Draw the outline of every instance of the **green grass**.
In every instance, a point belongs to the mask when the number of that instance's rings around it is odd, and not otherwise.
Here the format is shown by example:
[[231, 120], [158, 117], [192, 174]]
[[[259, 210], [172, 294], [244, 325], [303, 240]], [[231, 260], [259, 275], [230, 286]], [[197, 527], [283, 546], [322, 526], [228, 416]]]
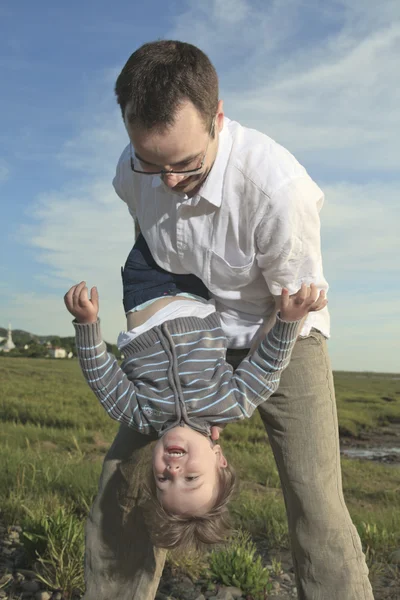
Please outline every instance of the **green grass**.
[[359, 373], [351, 373], [337, 372], [335, 376], [335, 385], [338, 409], [340, 431], [342, 435], [359, 435], [359, 434], [390, 422], [400, 422], [400, 375], [394, 376], [387, 374]]
[[[0, 362], [1, 395], [0, 400], [0, 496], [1, 518], [7, 525], [20, 524], [29, 532], [49, 518], [57, 522], [57, 515], [64, 511], [74, 519], [74, 527], [81, 528], [96, 491], [103, 458], [117, 430], [117, 424], [108, 418], [85, 383], [76, 361], [58, 361], [42, 359], [13, 359], [1, 357]], [[256, 538], [264, 538], [272, 548], [287, 547], [288, 539], [285, 510], [276, 466], [258, 413], [251, 420], [229, 426], [223, 435], [222, 442], [227, 456], [235, 466], [241, 483], [239, 493], [230, 505], [235, 525], [248, 531]], [[373, 463], [342, 459], [345, 496], [350, 512], [359, 531], [370, 563], [385, 561], [392, 550], [400, 546], [400, 514], [398, 499], [400, 484], [400, 469]], [[400, 422], [400, 381], [384, 375], [337, 373], [335, 377], [341, 433], [357, 435], [391, 421]], [[62, 544], [52, 548], [53, 555], [62, 553]], [[73, 564], [68, 567], [80, 581]]]

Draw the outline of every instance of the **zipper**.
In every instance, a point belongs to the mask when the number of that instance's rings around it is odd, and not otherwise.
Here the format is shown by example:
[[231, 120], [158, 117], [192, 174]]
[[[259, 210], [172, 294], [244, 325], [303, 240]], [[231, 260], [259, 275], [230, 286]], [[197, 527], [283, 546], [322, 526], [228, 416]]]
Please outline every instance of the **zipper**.
[[[185, 422], [188, 418], [182, 390], [180, 380], [178, 368], [178, 358], [176, 352], [175, 346], [171, 335], [168, 329], [167, 323], [163, 323], [161, 327], [164, 334], [169, 343], [169, 352], [172, 358], [170, 361], [169, 369], [168, 369], [171, 374], [171, 380], [173, 380], [175, 397], [178, 401], [179, 405], [179, 411], [180, 425], [184, 426]], [[182, 415], [184, 415], [184, 419]]]
[[165, 322], [161, 326], [161, 331], [163, 335], [159, 335], [160, 342], [169, 360], [169, 366], [168, 364], [167, 374], [168, 382], [174, 394], [175, 406], [176, 414], [176, 418], [179, 423], [182, 421], [182, 414], [180, 398], [179, 394], [179, 390], [177, 389], [175, 376], [174, 363], [175, 358], [171, 343], [171, 337], [169, 333]]

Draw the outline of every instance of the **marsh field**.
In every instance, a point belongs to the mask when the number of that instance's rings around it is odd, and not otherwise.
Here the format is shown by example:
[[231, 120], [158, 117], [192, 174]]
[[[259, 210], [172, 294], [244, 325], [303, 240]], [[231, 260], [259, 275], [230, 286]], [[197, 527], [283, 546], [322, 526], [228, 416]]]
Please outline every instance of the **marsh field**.
[[[103, 458], [117, 430], [117, 424], [108, 418], [85, 383], [76, 360], [25, 359], [0, 357], [0, 525], [4, 536], [17, 528], [21, 530], [19, 568], [38, 572], [49, 590], [62, 590], [66, 599], [82, 591], [83, 522], [96, 492]], [[227, 426], [222, 438], [224, 450], [237, 469], [241, 487], [231, 507], [235, 526], [250, 534], [262, 558], [276, 574], [285, 568], [285, 557], [289, 555], [285, 510], [276, 466], [261, 422], [257, 413], [251, 420]], [[400, 598], [400, 463], [394, 455], [389, 463], [342, 457], [344, 491], [349, 510], [360, 534], [370, 569], [370, 576], [377, 598]], [[384, 444], [400, 447], [400, 376], [383, 374], [336, 372], [335, 379], [342, 449]], [[168, 572], [207, 582], [206, 559], [200, 556], [182, 557], [171, 555], [168, 560]], [[1, 559], [0, 585], [1, 597], [10, 598], [11, 564]], [[214, 569], [214, 581], [219, 578]]]

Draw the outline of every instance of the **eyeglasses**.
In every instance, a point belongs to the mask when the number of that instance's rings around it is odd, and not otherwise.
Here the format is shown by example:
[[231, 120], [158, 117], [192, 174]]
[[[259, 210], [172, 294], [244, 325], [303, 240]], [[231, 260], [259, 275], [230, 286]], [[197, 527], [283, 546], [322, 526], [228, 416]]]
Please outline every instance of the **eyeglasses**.
[[211, 137], [214, 129], [215, 121], [215, 116], [212, 121], [207, 144], [203, 157], [199, 166], [195, 168], [186, 170], [167, 170], [163, 169], [155, 171], [151, 165], [147, 166], [142, 164], [138, 158], [138, 161], [143, 168], [139, 169], [135, 167], [132, 150], [132, 144], [130, 144], [130, 160], [131, 170], [134, 172], [145, 175], [179, 175], [188, 176], [199, 173], [203, 169], [206, 157], [208, 150]]

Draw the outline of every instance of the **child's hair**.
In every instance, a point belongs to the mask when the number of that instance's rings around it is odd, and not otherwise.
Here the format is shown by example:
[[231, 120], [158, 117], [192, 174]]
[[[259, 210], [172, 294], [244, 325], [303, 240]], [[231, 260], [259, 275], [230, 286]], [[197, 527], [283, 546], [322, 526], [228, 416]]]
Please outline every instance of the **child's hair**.
[[236, 476], [234, 469], [228, 464], [225, 468], [218, 468], [218, 479], [219, 489], [215, 504], [206, 514], [198, 516], [190, 515], [178, 515], [172, 514], [163, 508], [157, 497], [154, 477], [150, 478], [147, 487], [148, 500], [145, 505], [145, 517], [153, 544], [157, 547], [168, 549], [180, 548], [184, 550], [203, 550], [206, 546], [224, 542], [231, 530], [228, 504], [235, 490]]

